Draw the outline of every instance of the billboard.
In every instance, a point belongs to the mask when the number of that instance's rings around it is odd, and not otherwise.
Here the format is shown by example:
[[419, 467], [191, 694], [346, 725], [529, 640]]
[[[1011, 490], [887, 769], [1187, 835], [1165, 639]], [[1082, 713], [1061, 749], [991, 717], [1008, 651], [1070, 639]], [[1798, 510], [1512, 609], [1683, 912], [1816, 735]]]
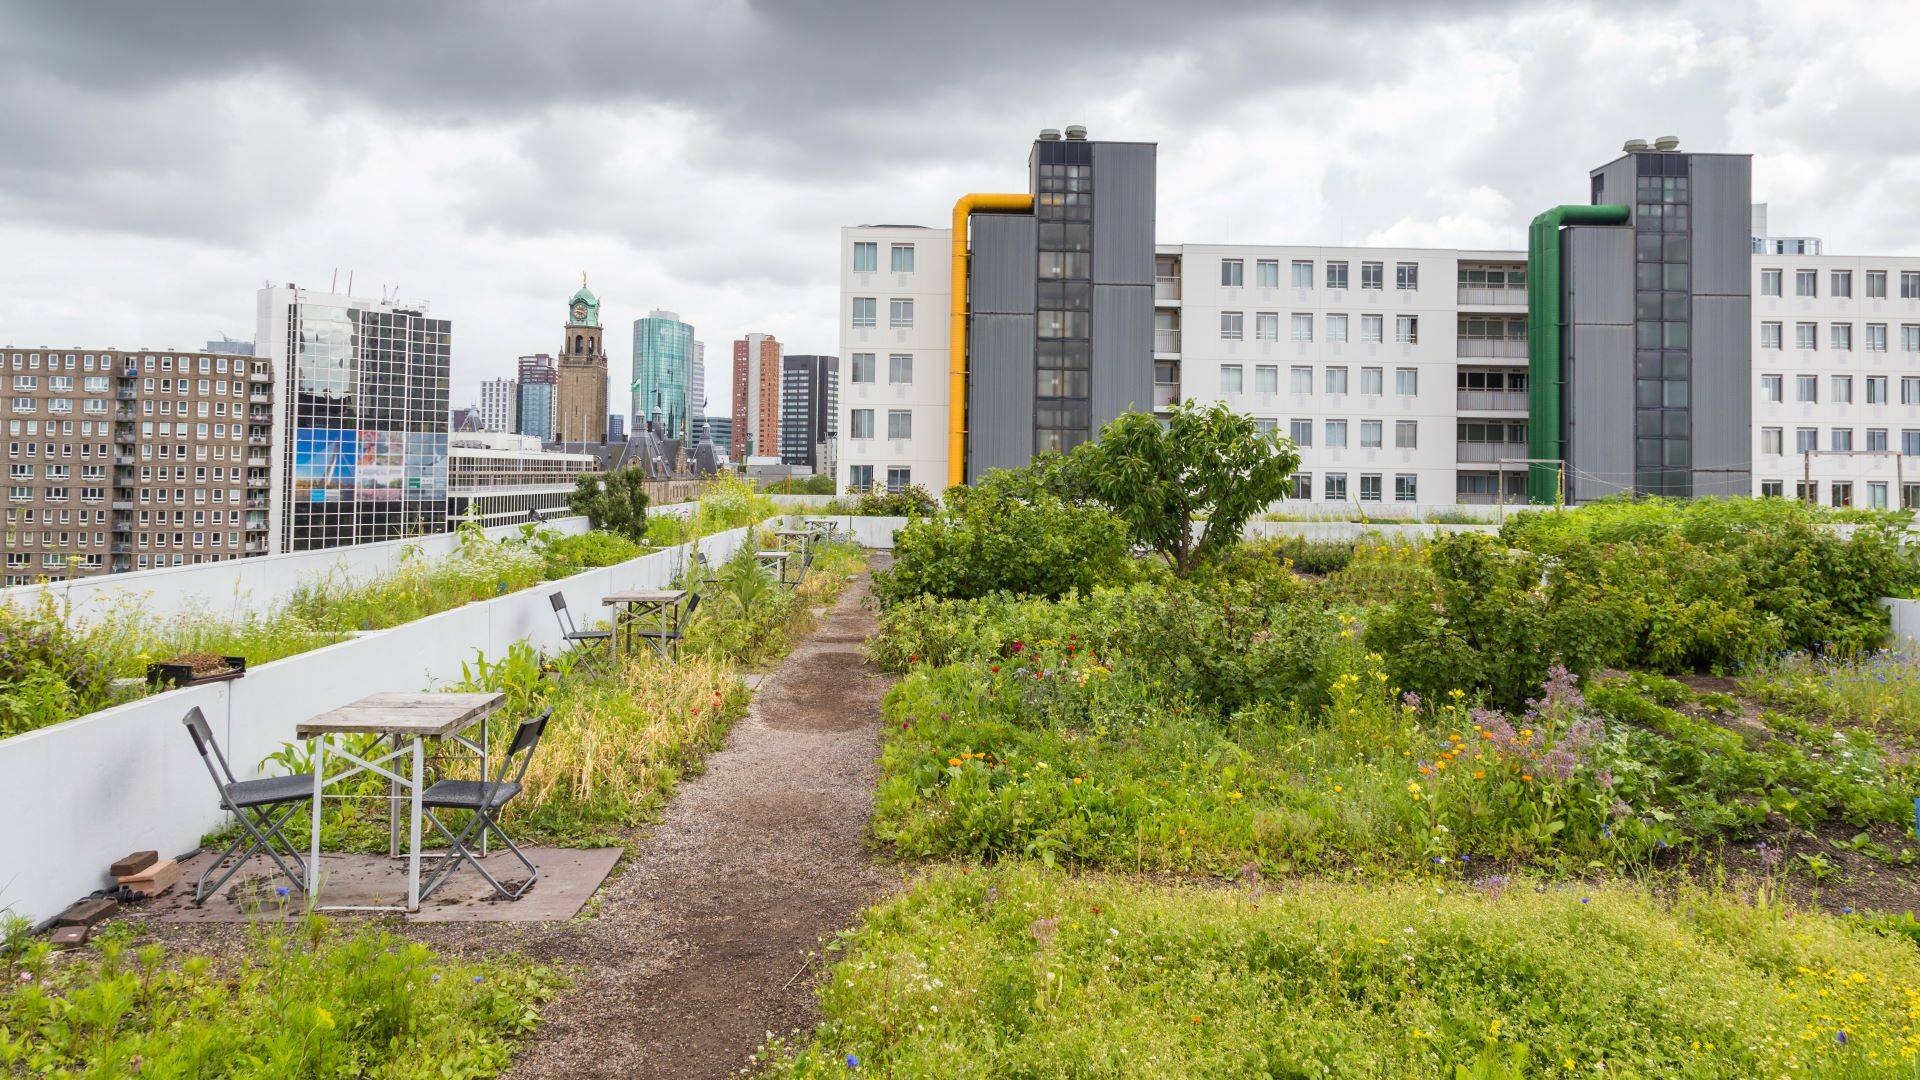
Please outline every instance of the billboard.
[[353, 499], [357, 461], [357, 432], [351, 429], [317, 428], [298, 428], [295, 433], [293, 472], [294, 502], [299, 503], [344, 503]]

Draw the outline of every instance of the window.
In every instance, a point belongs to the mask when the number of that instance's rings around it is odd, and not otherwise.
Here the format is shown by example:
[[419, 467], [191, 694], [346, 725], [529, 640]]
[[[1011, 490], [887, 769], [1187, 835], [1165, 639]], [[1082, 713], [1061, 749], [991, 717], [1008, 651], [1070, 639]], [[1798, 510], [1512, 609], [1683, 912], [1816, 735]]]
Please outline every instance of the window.
[[1397, 420], [1395, 424], [1395, 447], [1403, 449], [1418, 448], [1418, 422], [1411, 420]]
[[1796, 402], [1810, 403], [1818, 401], [1817, 382], [1817, 376], [1809, 375], [1796, 376]]
[[1409, 397], [1418, 396], [1418, 373], [1417, 369], [1409, 367], [1396, 368], [1396, 394]]
[[1312, 499], [1312, 477], [1310, 473], [1295, 473], [1291, 478], [1291, 489], [1288, 497], [1294, 499]]
[[1379, 343], [1383, 341], [1383, 315], [1362, 315], [1362, 321], [1361, 342], [1366, 343]]
[[1345, 501], [1347, 497], [1347, 479], [1344, 473], [1331, 473], [1326, 475], [1323, 487], [1324, 498], [1329, 501]]
[[857, 273], [869, 273], [877, 270], [877, 242], [855, 242], [853, 246], [853, 271]]
[[1761, 273], [1761, 296], [1782, 296], [1782, 271], [1778, 269], [1763, 269]]
[[1784, 453], [1784, 433], [1782, 428], [1776, 427], [1766, 427], [1761, 429], [1761, 454], [1778, 455]]
[[852, 302], [852, 325], [857, 328], [864, 327], [875, 327], [877, 323], [877, 299], [870, 297], [853, 297]]
[[890, 384], [899, 385], [913, 383], [913, 357], [909, 354], [890, 354], [889, 362], [890, 374]]
[[1901, 271], [1899, 280], [1900, 284], [1900, 299], [1920, 299], [1920, 271]]
[[1831, 394], [1830, 401], [1837, 403], [1852, 403], [1852, 376], [1832, 376], [1831, 381]]
[[1380, 448], [1383, 444], [1383, 422], [1378, 420], [1361, 420], [1360, 425], [1360, 445], [1364, 448]]
[[[1296, 419], [1290, 420], [1289, 434], [1291, 439], [1297, 446], [1308, 447], [1313, 446], [1313, 421], [1309, 419]], [[1916, 436], [1920, 438], [1920, 432], [1915, 432]]]
[[1901, 377], [1901, 405], [1920, 405], [1920, 377]]
[[1817, 270], [1796, 270], [1796, 296], [1803, 297], [1817, 297]]
[[1236, 311], [1232, 312], [1223, 311], [1220, 316], [1220, 335], [1223, 340], [1243, 340], [1244, 313]]
[[1347, 393], [1349, 383], [1347, 366], [1328, 366], [1325, 371], [1325, 393], [1332, 395], [1343, 395]]
[[1865, 328], [1864, 347], [1865, 351], [1874, 352], [1886, 352], [1888, 347], [1887, 330], [1886, 324], [1867, 324]]
[[1809, 322], [1796, 323], [1796, 348], [1800, 350], [1812, 350], [1817, 348], [1817, 324]]
[[1852, 325], [1848, 323], [1834, 323], [1830, 325], [1829, 342], [1829, 348], [1836, 350], [1848, 351], [1852, 350]]
[[1271, 312], [1261, 312], [1256, 314], [1256, 340], [1277, 341], [1278, 314]]
[[1769, 402], [1783, 402], [1783, 376], [1776, 374], [1761, 375], [1761, 384], [1763, 400]]
[[1873, 428], [1866, 431], [1866, 451], [1874, 453], [1885, 453], [1888, 449], [1888, 434], [1887, 429]]
[[1830, 430], [1830, 448], [1833, 452], [1842, 453], [1850, 453], [1854, 450], [1853, 432], [1852, 428], [1835, 428]]
[[914, 321], [914, 301], [910, 299], [895, 298], [890, 300], [890, 327], [895, 329], [912, 328]]
[[1909, 352], [1920, 352], [1920, 325], [1902, 324], [1901, 331], [1902, 350]]
[[1845, 270], [1833, 270], [1830, 275], [1830, 296], [1838, 298], [1850, 298], [1852, 294], [1852, 272]]
[[1866, 390], [1866, 404], [1888, 404], [1888, 380], [1886, 376], [1869, 376], [1865, 378]]
[[1396, 263], [1396, 289], [1402, 291], [1415, 291], [1419, 288], [1418, 264], [1411, 262]]
[[1903, 429], [1901, 433], [1901, 453], [1910, 456], [1920, 456], [1920, 429]]
[[912, 273], [915, 269], [915, 247], [911, 244], [892, 244], [891, 249], [891, 270], [895, 273]]
[[1417, 476], [1413, 474], [1395, 474], [1395, 501], [1406, 502], [1415, 502], [1418, 498]]
[[1325, 316], [1326, 334], [1326, 341], [1334, 343], [1346, 343], [1349, 339], [1349, 320], [1346, 314], [1329, 314]]
[[1257, 261], [1256, 267], [1258, 287], [1266, 289], [1278, 289], [1279, 283], [1278, 260], [1264, 259]]
[[1345, 448], [1347, 444], [1347, 422], [1343, 420], [1327, 420], [1325, 424], [1325, 447], [1330, 448]]
[[886, 474], [887, 488], [889, 492], [902, 492], [912, 485], [911, 468], [904, 466], [888, 466]]
[[1223, 287], [1239, 287], [1244, 285], [1244, 261], [1240, 259], [1222, 259], [1220, 282]]
[[850, 415], [851, 432], [849, 437], [853, 439], [871, 439], [874, 435], [874, 409], [853, 409]]
[[1867, 270], [1865, 274], [1865, 297], [1871, 299], [1886, 299], [1887, 277], [1886, 272], [1882, 270]]
[[1291, 340], [1299, 342], [1311, 342], [1313, 338], [1313, 317], [1311, 313], [1292, 313], [1290, 320], [1290, 326]]
[[1382, 493], [1382, 477], [1377, 474], [1361, 474], [1360, 479], [1360, 489], [1359, 498], [1363, 501], [1380, 501]]
[[1270, 436], [1277, 433], [1277, 420], [1257, 416], [1254, 421], [1257, 435], [1262, 436]]
[[912, 414], [910, 409], [889, 409], [888, 414], [888, 439], [893, 440], [904, 440], [912, 437]]
[[1243, 366], [1238, 364], [1223, 364], [1220, 368], [1220, 393], [1225, 394], [1240, 394], [1243, 390]]
[[850, 382], [855, 383], [872, 383], [876, 381], [876, 358], [874, 353], [861, 353], [857, 352], [852, 354], [851, 363]]
[[[1297, 365], [1290, 368], [1290, 392], [1297, 395], [1311, 395], [1313, 382], [1311, 366], [1303, 365]], [[1916, 379], [1915, 383], [1920, 383], [1920, 379]]]
[[1326, 265], [1326, 288], [1344, 290], [1348, 288], [1348, 280], [1349, 264], [1345, 261], [1329, 261]]
[[1761, 497], [1783, 497], [1783, 481], [1773, 480], [1775, 481], [1761, 481]]
[[1361, 288], [1379, 290], [1383, 289], [1383, 262], [1361, 262]]
[[1361, 367], [1360, 393], [1364, 395], [1379, 395], [1384, 393], [1384, 369], [1377, 367]]
[[1260, 365], [1255, 368], [1255, 393], [1271, 395], [1278, 393], [1278, 367], [1273, 365]]
[[1290, 263], [1291, 286], [1296, 289], [1311, 289], [1313, 285], [1313, 263], [1309, 260], [1295, 260]]
[[1771, 349], [1778, 350], [1782, 348], [1782, 323], [1776, 322], [1762, 322], [1760, 347], [1764, 349]]
[[1418, 316], [1396, 316], [1396, 341], [1402, 343], [1418, 343]]
[[1831, 487], [1832, 505], [1836, 507], [1846, 507], [1852, 505], [1852, 484], [1848, 482], [1834, 482]]
[[1875, 509], [1887, 509], [1888, 484], [1884, 481], [1868, 482], [1868, 505]]

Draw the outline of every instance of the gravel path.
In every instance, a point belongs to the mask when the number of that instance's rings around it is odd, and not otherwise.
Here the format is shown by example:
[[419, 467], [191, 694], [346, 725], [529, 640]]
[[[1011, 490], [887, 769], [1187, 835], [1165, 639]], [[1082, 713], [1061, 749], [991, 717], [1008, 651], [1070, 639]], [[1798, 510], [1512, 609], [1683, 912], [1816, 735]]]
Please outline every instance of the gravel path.
[[859, 645], [873, 629], [867, 577], [859, 576], [824, 619], [762, 686], [723, 750], [709, 757], [704, 774], [684, 784], [630, 866], [604, 887], [597, 917], [522, 936], [519, 947], [577, 967], [575, 987], [545, 1009], [546, 1019], [516, 1060], [515, 1076], [719, 1077], [739, 1070], [768, 1034], [810, 1029], [816, 1017], [817, 951], [822, 939], [847, 926], [899, 878], [874, 860], [866, 846], [875, 780], [880, 704], [890, 681], [859, 656]]

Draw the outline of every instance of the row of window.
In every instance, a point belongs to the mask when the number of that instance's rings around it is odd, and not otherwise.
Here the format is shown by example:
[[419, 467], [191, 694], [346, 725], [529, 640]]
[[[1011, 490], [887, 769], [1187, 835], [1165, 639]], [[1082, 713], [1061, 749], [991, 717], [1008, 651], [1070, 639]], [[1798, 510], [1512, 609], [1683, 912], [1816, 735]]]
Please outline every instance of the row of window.
[[[855, 464], [849, 466], [849, 490], [858, 491], [866, 491], [871, 489], [875, 482], [875, 466]], [[904, 490], [912, 485], [911, 467], [901, 466], [888, 466], [885, 471], [885, 479], [888, 490], [896, 492]]]
[[[1866, 483], [1864, 505], [1876, 509], [1887, 509], [1890, 485], [1884, 481], [1871, 481]], [[1850, 481], [1833, 481], [1829, 488], [1831, 506], [1846, 507], [1854, 505], [1854, 483]], [[1819, 482], [1802, 480], [1794, 482], [1795, 498], [1814, 505], [1819, 501]], [[1903, 483], [1901, 490], [1901, 506], [1906, 509], [1920, 508], [1920, 483]], [[1759, 493], [1764, 497], [1785, 497], [1785, 482], [1780, 480], [1762, 480]]]
[[[1836, 298], [1851, 298], [1854, 294], [1854, 275], [1852, 270], [1831, 270], [1826, 295]], [[1819, 297], [1819, 271], [1812, 269], [1795, 269], [1795, 297], [1814, 298]], [[1864, 274], [1864, 299], [1886, 299], [1889, 271], [1868, 269]], [[1763, 268], [1761, 272], [1761, 296], [1782, 297], [1785, 271], [1779, 268]], [[1899, 271], [1899, 296], [1903, 299], [1920, 299], [1920, 271]]]
[[[1324, 265], [1324, 288], [1344, 291], [1350, 287], [1350, 263], [1345, 260], [1329, 260]], [[1307, 260], [1291, 260], [1289, 283], [1293, 289], [1313, 289], [1316, 278], [1314, 261]], [[1245, 283], [1245, 260], [1241, 258], [1222, 258], [1220, 265], [1220, 284], [1224, 287], [1243, 287]], [[1419, 263], [1398, 261], [1395, 265], [1394, 276], [1396, 291], [1416, 291], [1419, 286]], [[1384, 290], [1385, 263], [1377, 261], [1362, 261], [1360, 265], [1360, 289]], [[1280, 262], [1276, 259], [1260, 259], [1255, 262], [1257, 288], [1280, 288]]]
[[[849, 439], [874, 439], [876, 410], [868, 408], [849, 410]], [[886, 413], [888, 440], [908, 439], [912, 437], [912, 412], [908, 409], [888, 409]]]
[[[112, 359], [110, 355], [45, 354], [45, 370], [112, 371]], [[141, 370], [152, 372], [156, 370], [170, 372], [175, 370], [175, 357], [152, 355], [137, 358], [129, 357], [121, 373], [130, 377]], [[195, 360], [199, 374], [226, 374], [229, 370], [228, 358], [201, 356], [197, 357], [181, 356], [178, 370], [184, 373], [193, 370]], [[15, 353], [10, 356], [10, 369], [14, 371], [36, 371], [42, 369], [42, 353]], [[267, 362], [257, 361], [250, 365], [243, 359], [233, 359], [231, 369], [235, 373], [267, 374]]]
[[[1828, 325], [1827, 349], [1850, 352], [1854, 347], [1854, 324], [1847, 322], [1833, 322]], [[1888, 325], [1883, 323], [1864, 324], [1863, 351], [1884, 352], [1888, 350]], [[1820, 348], [1818, 322], [1795, 322], [1796, 350], [1814, 350]], [[1765, 321], [1760, 324], [1760, 348], [1777, 350], [1783, 348], [1784, 324], [1777, 321]], [[1899, 327], [1902, 352], [1920, 352], [1920, 324], [1904, 324]]]
[[[1833, 403], [1849, 404], [1854, 402], [1855, 375], [1833, 375], [1828, 377], [1828, 394], [1826, 400]], [[1882, 375], [1860, 376], [1864, 384], [1864, 403], [1869, 404], [1889, 404], [1890, 377]], [[1795, 401], [1799, 403], [1817, 403], [1822, 400], [1820, 394], [1820, 375], [1795, 375]], [[1778, 374], [1763, 374], [1759, 377], [1763, 402], [1783, 402], [1785, 376]], [[1920, 376], [1902, 376], [1899, 381], [1899, 403], [1905, 405], [1920, 405]]]
[[[1344, 473], [1328, 473], [1322, 475], [1320, 484], [1321, 498], [1328, 501], [1347, 501], [1349, 497], [1348, 475]], [[1383, 501], [1383, 474], [1360, 474], [1358, 478], [1357, 497], [1359, 501]], [[1394, 474], [1393, 479], [1394, 502], [1418, 502], [1418, 482], [1416, 474]], [[1288, 497], [1297, 500], [1309, 500], [1314, 498], [1314, 474], [1297, 472], [1291, 478], [1291, 488]]]
[[[1331, 365], [1324, 368], [1324, 394], [1343, 395], [1350, 391], [1349, 367], [1342, 365]], [[1275, 365], [1255, 365], [1254, 370], [1254, 394], [1277, 394], [1279, 390], [1279, 367]], [[1294, 395], [1311, 395], [1314, 391], [1313, 367], [1309, 365], [1290, 366], [1288, 392]], [[1243, 364], [1222, 364], [1219, 369], [1222, 395], [1243, 393], [1245, 389]], [[1360, 367], [1359, 372], [1359, 394], [1364, 395], [1384, 395], [1384, 367]], [[1410, 367], [1395, 368], [1395, 393], [1400, 396], [1418, 396], [1418, 369]]]
[[[1322, 447], [1328, 449], [1343, 449], [1348, 447], [1351, 422], [1345, 419], [1330, 419], [1322, 422]], [[1360, 448], [1384, 448], [1385, 421], [1376, 419], [1364, 419], [1357, 421]], [[1393, 429], [1393, 448], [1412, 449], [1418, 447], [1418, 421], [1396, 420]], [[1298, 447], [1314, 447], [1315, 423], [1310, 419], [1294, 418], [1289, 420], [1288, 436]], [[1264, 433], [1278, 431], [1278, 421], [1256, 417], [1256, 426]]]
[[[1224, 340], [1243, 340], [1245, 336], [1245, 313], [1240, 311], [1221, 311], [1220, 316], [1220, 337]], [[1290, 341], [1311, 342], [1315, 340], [1315, 317], [1310, 313], [1291, 313], [1290, 318]], [[1350, 340], [1350, 320], [1348, 315], [1336, 313], [1324, 316], [1326, 341], [1333, 343], [1344, 343]], [[1360, 343], [1381, 343], [1384, 335], [1384, 315], [1364, 314], [1360, 316]], [[1278, 312], [1255, 312], [1255, 340], [1278, 340]], [[1403, 343], [1418, 343], [1419, 322], [1417, 316], [1403, 315], [1396, 317], [1395, 341]]]
[[[877, 271], [878, 242], [864, 242], [858, 241], [853, 244], [853, 273], [871, 273]], [[890, 270], [894, 273], [912, 273], [915, 269], [915, 246], [910, 243], [893, 243], [890, 252]]]
[[[870, 384], [877, 382], [877, 354], [856, 352], [851, 355], [850, 382], [858, 384]], [[913, 380], [913, 356], [909, 354], [888, 354], [889, 383], [895, 385], [911, 384]]]
[[[1845, 454], [1860, 452], [1871, 454], [1885, 454], [1890, 452], [1890, 431], [1884, 428], [1865, 428], [1864, 443], [1856, 444], [1854, 428], [1838, 427], [1828, 429], [1828, 444], [1824, 449], [1820, 446], [1819, 427], [1795, 428], [1794, 454], [1840, 453]], [[1761, 427], [1760, 432], [1760, 450], [1761, 454], [1780, 455], [1786, 453], [1783, 427]], [[1920, 456], [1920, 429], [1902, 429], [1900, 433], [1900, 454], [1904, 456]]]
[[[877, 297], [853, 297], [851, 314], [852, 325], [857, 328], [877, 326]], [[909, 298], [891, 298], [889, 302], [889, 327], [896, 329], [912, 328], [914, 319], [914, 301]]]

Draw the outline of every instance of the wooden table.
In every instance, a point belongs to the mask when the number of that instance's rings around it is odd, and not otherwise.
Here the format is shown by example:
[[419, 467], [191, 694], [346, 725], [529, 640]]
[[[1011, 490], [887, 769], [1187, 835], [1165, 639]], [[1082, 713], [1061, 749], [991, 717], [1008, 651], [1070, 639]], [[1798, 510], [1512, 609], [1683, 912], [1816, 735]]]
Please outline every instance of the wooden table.
[[602, 605], [616, 607], [614, 632], [617, 643], [622, 626], [627, 627], [627, 651], [631, 651], [632, 625], [635, 621], [652, 616], [658, 616], [661, 635], [652, 642], [663, 659], [669, 659], [667, 634], [671, 631], [669, 616], [688, 595], [685, 589], [655, 589], [616, 592], [603, 598]]
[[[315, 717], [296, 726], [296, 737], [315, 740], [314, 781], [308, 878], [310, 910], [418, 911], [419, 899], [424, 779], [424, 741], [429, 738], [450, 738], [481, 754], [481, 775], [485, 778], [487, 753], [485, 720], [505, 702], [504, 693], [385, 693], [372, 695]], [[408, 893], [405, 907], [373, 906], [323, 908], [319, 906], [322, 797], [326, 786], [370, 770], [387, 778], [390, 784], [390, 810], [397, 810], [398, 792], [404, 789], [409, 799]], [[339, 735], [378, 733], [390, 740], [386, 754], [364, 759], [339, 745]], [[326, 764], [329, 753], [353, 763], [351, 767], [329, 777]], [[386, 764], [403, 755], [410, 755], [411, 767], [404, 776]], [[477, 743], [461, 734], [477, 723], [482, 725], [481, 742]], [[391, 839], [397, 815], [389, 820]]]

